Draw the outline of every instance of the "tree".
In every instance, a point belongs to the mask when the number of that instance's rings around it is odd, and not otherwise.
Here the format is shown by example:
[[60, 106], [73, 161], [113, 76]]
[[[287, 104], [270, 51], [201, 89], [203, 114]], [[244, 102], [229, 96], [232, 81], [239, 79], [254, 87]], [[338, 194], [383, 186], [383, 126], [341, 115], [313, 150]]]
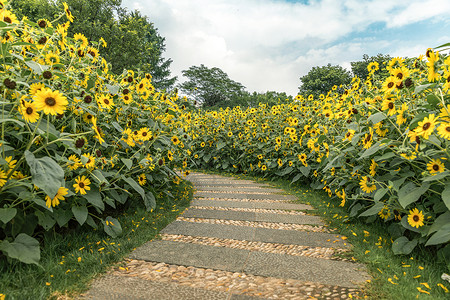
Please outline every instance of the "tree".
[[232, 100], [240, 97], [244, 92], [245, 87], [241, 83], [231, 80], [226, 73], [217, 67], [209, 68], [202, 64], [199, 66], [191, 66], [189, 69], [181, 71], [183, 75], [189, 79], [178, 86], [185, 93], [191, 96], [200, 102], [204, 107], [221, 106], [227, 106]]
[[367, 68], [370, 62], [377, 62], [379, 65], [379, 70], [375, 71], [376, 76], [377, 75], [381, 75], [386, 72], [385, 68], [388, 61], [392, 59], [393, 58], [388, 55], [379, 54], [376, 56], [372, 56], [370, 57], [366, 54], [363, 55], [363, 60], [361, 61], [351, 62], [351, 66], [352, 72], [355, 76], [359, 77], [361, 80], [365, 80], [368, 76], [369, 72]]
[[299, 93], [307, 97], [307, 96], [311, 94], [317, 97], [321, 94], [326, 95], [328, 91], [330, 91], [334, 85], [338, 86], [342, 85], [346, 85], [350, 83], [352, 78], [351, 73], [342, 67], [338, 65], [333, 66], [330, 64], [320, 67], [313, 67], [308, 73], [308, 74], [300, 78], [302, 84], [299, 88]]
[[[108, 47], [100, 49], [100, 53], [107, 61], [112, 63], [112, 73], [120, 74], [124, 69], [137, 70], [152, 74], [153, 84], [160, 89], [170, 89], [176, 81], [176, 77], [170, 77], [169, 67], [173, 60], [162, 58], [165, 50], [165, 39], [160, 36], [153, 23], [149, 21], [147, 16], [143, 15], [138, 11], [129, 12], [121, 6], [121, 0], [16, 0], [11, 3], [19, 18], [26, 14], [33, 22], [43, 18], [53, 21], [58, 14], [63, 12], [62, 3], [66, 1], [74, 18], [74, 22], [69, 28], [69, 35], [82, 32], [89, 40], [98, 41], [101, 37], [107, 42]], [[67, 20], [63, 18], [57, 22], [62, 23]]]

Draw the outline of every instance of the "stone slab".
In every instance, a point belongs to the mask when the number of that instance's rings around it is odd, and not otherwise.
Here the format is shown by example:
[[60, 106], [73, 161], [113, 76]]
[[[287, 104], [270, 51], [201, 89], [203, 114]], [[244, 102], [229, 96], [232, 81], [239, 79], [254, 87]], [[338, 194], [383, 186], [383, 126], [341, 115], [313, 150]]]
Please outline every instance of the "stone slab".
[[254, 235], [253, 241], [257, 241], [269, 243], [289, 244], [306, 246], [313, 247], [319, 247], [340, 248], [345, 249], [351, 247], [346, 241], [341, 238], [342, 236], [335, 234], [319, 232], [313, 232], [293, 230], [285, 230], [265, 228], [256, 228], [255, 237]]
[[247, 185], [242, 187], [237, 188], [234, 186], [215, 186], [211, 187], [209, 186], [201, 187], [197, 187], [198, 190], [205, 191], [212, 191], [217, 192], [224, 191], [228, 192], [229, 191], [237, 192], [242, 193], [240, 192], [255, 193], [280, 193], [282, 194], [286, 192], [282, 190], [277, 188], [261, 187], [260, 188], [250, 187]]
[[243, 184], [238, 181], [235, 183], [219, 183], [205, 182], [199, 183], [201, 182], [196, 182], [195, 185], [199, 189], [204, 186], [213, 187], [230, 187], [230, 189], [234, 188], [253, 187], [267, 187], [267, 185], [263, 184], [256, 183], [252, 184]]
[[324, 225], [323, 221], [317, 216], [301, 215], [287, 215], [272, 213], [274, 214], [266, 213], [261, 213], [238, 211], [228, 211], [209, 209], [202, 209], [190, 208], [182, 214], [183, 217], [197, 218], [216, 219], [228, 220], [245, 221], [271, 222], [278, 223], [303, 224]]
[[258, 252], [251, 252], [245, 268], [243, 272], [255, 275], [282, 278], [288, 278], [325, 284], [330, 285], [335, 285], [352, 288], [357, 287], [357, 284], [361, 284], [369, 278], [365, 271], [358, 271], [358, 269], [364, 269], [362, 265], [343, 261], [325, 260], [316, 258], [278, 254]]
[[254, 237], [256, 228], [244, 226], [236, 226], [220, 224], [196, 223], [180, 221], [175, 221], [163, 229], [160, 233], [169, 234], [182, 235], [202, 237], [210, 237], [226, 239], [231, 239], [252, 241], [253, 237]]
[[244, 265], [249, 253], [248, 250], [226, 248], [211, 246], [177, 242], [157, 240], [146, 243], [132, 252], [129, 258], [155, 262], [163, 262], [169, 264], [181, 265], [215, 269], [234, 272], [242, 272]]
[[309, 205], [304, 204], [286, 203], [281, 202], [275, 203], [258, 202], [242, 201], [230, 201], [212, 200], [198, 199], [194, 199], [191, 203], [192, 206], [203, 206], [233, 208], [243, 208], [264, 209], [268, 209], [291, 210], [310, 210], [314, 208]]
[[[94, 281], [92, 287], [86, 295], [81, 297], [81, 299], [98, 300], [121, 300], [125, 299], [134, 300], [146, 300], [150, 299], [167, 300], [203, 300], [207, 299], [216, 300], [225, 300], [229, 299], [229, 293], [209, 290], [179, 285], [175, 283], [160, 282], [147, 280], [135, 277], [107, 275]], [[232, 298], [230, 299], [246, 299], [244, 298]]]
[[[248, 199], [271, 200], [284, 200], [282, 201], [291, 200], [297, 200], [298, 198], [292, 195], [272, 194], [263, 194], [241, 193], [222, 193], [218, 192], [214, 193], [205, 191], [199, 191], [194, 194], [195, 197], [212, 198], [221, 198], [244, 199]], [[230, 191], [232, 190], [231, 188]]]

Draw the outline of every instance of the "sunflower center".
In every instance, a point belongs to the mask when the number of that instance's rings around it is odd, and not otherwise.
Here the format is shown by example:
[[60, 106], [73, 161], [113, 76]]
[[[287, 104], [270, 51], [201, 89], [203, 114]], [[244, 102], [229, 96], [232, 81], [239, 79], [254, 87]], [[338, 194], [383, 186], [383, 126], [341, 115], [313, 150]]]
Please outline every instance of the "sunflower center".
[[402, 79], [403, 78], [403, 74], [402, 73], [398, 73], [397, 76], [397, 78]]
[[143, 132], [142, 135], [142, 136], [146, 137], [144, 136], [147, 136], [147, 132]]
[[27, 107], [26, 112], [28, 115], [34, 114], [33, 113], [33, 108], [29, 107]]
[[45, 100], [45, 104], [49, 106], [55, 106], [56, 104], [56, 100], [52, 97], [47, 97]]
[[109, 105], [109, 103], [110, 103], [108, 99], [104, 99], [104, 103], [107, 105]]
[[388, 88], [392, 88], [394, 85], [394, 83], [393, 82], [389, 82], [387, 86]]
[[6, 16], [5, 18], [4, 16], [4, 21], [7, 23], [12, 23], [12, 19], [10, 17]]
[[82, 182], [78, 182], [80, 183], [78, 184], [81, 189], [83, 189], [85, 186], [86, 185]]
[[439, 171], [440, 167], [439, 169], [439, 165], [435, 164], [432, 166], [432, 169], [435, 171]]
[[450, 126], [447, 126], [445, 129], [446, 132], [450, 133]]
[[413, 219], [414, 222], [418, 222], [420, 219], [418, 215], [414, 215], [412, 219]]
[[389, 109], [393, 109], [394, 108], [394, 104], [391, 102], [389, 102], [388, 107]]
[[422, 130], [426, 130], [430, 128], [431, 126], [430, 122], [428, 122], [424, 124], [422, 128], [424, 129]]

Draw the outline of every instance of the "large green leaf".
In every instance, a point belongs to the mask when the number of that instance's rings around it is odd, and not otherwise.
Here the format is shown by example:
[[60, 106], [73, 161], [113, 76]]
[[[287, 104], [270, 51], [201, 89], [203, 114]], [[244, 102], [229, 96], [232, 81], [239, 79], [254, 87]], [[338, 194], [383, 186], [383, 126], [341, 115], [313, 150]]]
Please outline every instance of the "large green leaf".
[[0, 208], [0, 221], [4, 222], [2, 223], [6, 223], [8, 222], [12, 219], [13, 219], [17, 212], [17, 209], [13, 208]]
[[88, 210], [86, 206], [73, 206], [72, 209], [73, 214], [80, 225], [83, 225], [85, 222], [87, 218], [88, 214]]
[[102, 222], [104, 226], [104, 231], [109, 235], [114, 238], [120, 236], [122, 233], [122, 229], [119, 221], [116, 219], [109, 216], [103, 221]]
[[310, 166], [306, 167], [302, 166], [301, 168], [300, 166], [300, 170], [302, 174], [306, 177], [309, 175], [311, 168]]
[[66, 225], [72, 217], [73, 215], [71, 211], [69, 210], [64, 209], [60, 208], [61, 209], [55, 209], [53, 215], [56, 220], [56, 221], [60, 227], [62, 227]]
[[8, 256], [14, 259], [17, 259], [22, 262], [29, 264], [33, 263], [39, 266], [40, 254], [39, 242], [35, 239], [24, 233], [20, 233], [15, 239], [13, 243], [6, 240], [0, 242], [0, 251], [1, 251]]
[[146, 210], [149, 211], [153, 210], [156, 206], [156, 200], [152, 192], [148, 192], [147, 191], [146, 196], [144, 199], [144, 203], [146, 207]]
[[56, 221], [50, 214], [49, 212], [45, 211], [39, 211], [39, 210], [35, 212], [35, 214], [38, 218], [38, 224], [40, 225], [47, 231], [53, 227], [55, 225]]
[[123, 176], [124, 181], [128, 183], [135, 191], [139, 193], [144, 200], [144, 202], [146, 197], [144, 189], [133, 179], [132, 178]]
[[418, 242], [418, 240], [414, 239], [416, 240], [409, 241], [407, 237], [403, 236], [398, 238], [393, 242], [392, 247], [393, 253], [397, 255], [401, 254], [405, 254], [406, 255], [411, 253], [413, 249], [417, 246]]
[[64, 171], [52, 158], [48, 157], [36, 158], [28, 149], [25, 153], [25, 157], [28, 164], [29, 165], [33, 183], [40, 188], [51, 198], [55, 197], [57, 193], [59, 188], [64, 186]]
[[385, 119], [386, 119], [386, 115], [382, 112], [377, 112], [379, 113], [376, 113], [372, 115], [368, 118], [368, 121], [374, 123], [372, 124], [376, 124]]
[[443, 226], [437, 232], [432, 235], [425, 245], [426, 246], [442, 244], [444, 244], [450, 241], [450, 224], [447, 224]]
[[378, 213], [383, 209], [384, 205], [384, 203], [382, 202], [377, 202], [370, 208], [359, 215], [360, 217], [365, 216], [370, 216], [374, 215]]
[[443, 192], [441, 196], [443, 201], [449, 210], [450, 210], [450, 184], [446, 184], [446, 185]]
[[429, 189], [430, 185], [429, 183], [424, 183], [420, 186], [419, 187], [414, 184], [415, 183], [409, 182], [408, 182], [399, 190], [398, 194], [399, 198], [398, 200], [400, 204], [403, 208], [405, 208], [409, 205], [415, 202]]
[[88, 202], [98, 208], [102, 211], [105, 209], [105, 206], [100, 193], [97, 189], [91, 186], [91, 190], [85, 192], [87, 193], [84, 195], [83, 196]]

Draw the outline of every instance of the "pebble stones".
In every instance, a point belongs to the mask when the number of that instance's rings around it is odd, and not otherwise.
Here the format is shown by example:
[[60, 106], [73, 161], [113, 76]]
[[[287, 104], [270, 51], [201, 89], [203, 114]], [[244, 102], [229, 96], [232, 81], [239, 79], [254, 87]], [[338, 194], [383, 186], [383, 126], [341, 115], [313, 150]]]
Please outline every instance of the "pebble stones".
[[306, 213], [302, 211], [288, 210], [273, 209], [247, 208], [242, 208], [222, 207], [202, 206], [192, 206], [189, 208], [214, 210], [229, 211], [242, 211], [246, 212], [265, 213], [273, 213], [287, 215], [306, 215]]

